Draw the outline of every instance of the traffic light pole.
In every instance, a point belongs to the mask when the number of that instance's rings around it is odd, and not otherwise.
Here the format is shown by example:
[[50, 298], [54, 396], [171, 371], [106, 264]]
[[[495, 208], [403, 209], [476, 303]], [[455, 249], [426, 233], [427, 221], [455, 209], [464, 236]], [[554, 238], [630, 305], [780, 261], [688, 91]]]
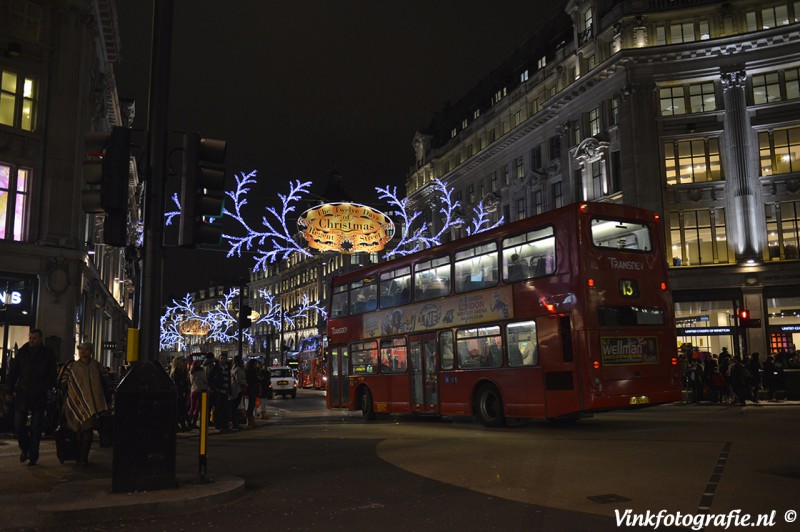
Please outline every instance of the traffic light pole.
[[149, 102], [146, 176], [145, 191], [144, 261], [143, 265], [140, 314], [141, 319], [140, 361], [157, 360], [159, 344], [162, 283], [162, 253], [164, 206], [167, 159], [168, 108], [173, 12], [173, 0], [159, 0], [154, 3], [154, 20]]
[[239, 282], [239, 312], [237, 316], [238, 332], [238, 354], [241, 359], [243, 352], [243, 335], [242, 318], [241, 314], [244, 309], [244, 290], [245, 286], [243, 282]]

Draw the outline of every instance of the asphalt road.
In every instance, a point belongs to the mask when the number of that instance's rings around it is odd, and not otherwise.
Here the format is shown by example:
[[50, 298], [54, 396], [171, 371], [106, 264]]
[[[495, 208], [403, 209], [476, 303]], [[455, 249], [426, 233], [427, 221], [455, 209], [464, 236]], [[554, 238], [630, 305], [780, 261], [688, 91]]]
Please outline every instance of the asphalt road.
[[[535, 421], [501, 429], [488, 429], [469, 419], [446, 420], [398, 416], [364, 424], [359, 414], [325, 410], [322, 392], [302, 390], [296, 398], [270, 402], [281, 411], [277, 422], [248, 431], [209, 438], [208, 475], [234, 475], [246, 479], [246, 494], [239, 499], [221, 506], [199, 507], [184, 515], [136, 518], [83, 526], [56, 527], [49, 530], [404, 530], [424, 531], [463, 530], [654, 530], [650, 527], [618, 527], [614, 511], [699, 513], [706, 506], [711, 513], [775, 513], [774, 526], [750, 529], [795, 530], [794, 525], [785, 523], [786, 511], [799, 510], [800, 458], [797, 451], [799, 406], [771, 405], [741, 407], [707, 406], [664, 406], [635, 411], [606, 413], [563, 427]], [[178, 440], [179, 471], [191, 471], [196, 463], [196, 436]]]

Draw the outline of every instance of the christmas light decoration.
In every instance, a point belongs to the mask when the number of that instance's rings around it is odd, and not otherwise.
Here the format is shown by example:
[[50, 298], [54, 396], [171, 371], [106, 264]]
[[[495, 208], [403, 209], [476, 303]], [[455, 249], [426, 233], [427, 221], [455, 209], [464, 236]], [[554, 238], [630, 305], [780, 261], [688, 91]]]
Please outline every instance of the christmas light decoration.
[[166, 226], [171, 226], [173, 218], [180, 218], [181, 212], [181, 207], [178, 195], [177, 193], [174, 193], [171, 198], [175, 204], [178, 210], [174, 211], [166, 212], [165, 215], [166, 218], [165, 223]]
[[467, 235], [469, 236], [492, 229], [499, 227], [505, 223], [503, 215], [495, 224], [489, 225], [490, 222], [489, 215], [484, 206], [483, 199], [475, 206], [474, 211], [476, 216], [472, 221], [472, 226], [467, 226], [465, 230]]
[[[300, 246], [296, 239], [287, 229], [287, 216], [295, 211], [295, 205], [303, 198], [303, 194], [309, 194], [310, 181], [304, 182], [296, 181], [290, 184], [290, 191], [289, 195], [277, 194], [282, 204], [280, 213], [274, 207], [266, 207], [267, 212], [276, 220], [272, 221], [266, 216], [261, 217], [264, 230], [259, 231], [254, 229], [244, 220], [241, 210], [247, 203], [246, 196], [250, 189], [250, 185], [255, 184], [256, 171], [236, 176], [236, 190], [225, 193], [234, 201], [233, 211], [224, 208], [223, 215], [227, 215], [238, 221], [247, 230], [247, 235], [241, 237], [227, 234], [223, 234], [223, 238], [227, 240], [231, 248], [226, 256], [230, 257], [234, 255], [240, 256], [243, 250], [252, 251], [257, 255], [254, 271], [266, 269], [266, 265], [280, 258], [285, 260], [295, 252], [305, 256], [312, 256], [308, 250]], [[268, 240], [272, 248], [268, 250], [258, 247], [264, 245]]]

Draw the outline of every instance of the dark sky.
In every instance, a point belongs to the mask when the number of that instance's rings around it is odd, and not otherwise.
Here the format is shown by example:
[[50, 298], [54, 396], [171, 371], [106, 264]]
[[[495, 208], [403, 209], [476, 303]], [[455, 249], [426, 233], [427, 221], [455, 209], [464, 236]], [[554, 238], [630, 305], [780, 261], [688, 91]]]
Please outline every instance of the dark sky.
[[[553, 2], [526, 0], [175, 0], [169, 128], [176, 146], [181, 131], [200, 131], [204, 136], [228, 140], [227, 174], [258, 170], [260, 184], [250, 197], [249, 213], [260, 218], [265, 203], [275, 204], [277, 192], [287, 193], [289, 180], [315, 181], [313, 191], [319, 195], [333, 167], [341, 173], [343, 185], [356, 200], [367, 203], [377, 200], [374, 186], [401, 185], [413, 161], [412, 139], [415, 131], [424, 128], [447, 101], [456, 101], [512, 52], [543, 16], [542, 9], [552, 10]], [[134, 129], [146, 129], [152, 10], [152, 1], [118, 0], [122, 60], [116, 71], [120, 98], [135, 98], [138, 109]], [[190, 290], [207, 286], [209, 279], [230, 280], [244, 273], [253, 260], [226, 261], [222, 252], [166, 250], [165, 293], [178, 296]], [[178, 187], [173, 178], [167, 186]]]

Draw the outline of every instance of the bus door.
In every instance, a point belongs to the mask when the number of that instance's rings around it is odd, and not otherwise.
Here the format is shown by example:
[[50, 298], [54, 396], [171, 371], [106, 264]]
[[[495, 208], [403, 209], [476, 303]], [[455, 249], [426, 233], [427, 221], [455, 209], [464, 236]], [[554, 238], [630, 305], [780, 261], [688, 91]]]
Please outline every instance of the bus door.
[[348, 368], [349, 363], [348, 346], [335, 346], [330, 348], [329, 363], [329, 384], [327, 398], [329, 407], [333, 408], [349, 406], [349, 386], [348, 377], [349, 373]]
[[537, 320], [537, 328], [539, 343], [539, 356], [544, 378], [545, 402], [545, 416], [550, 418], [578, 412], [582, 409], [582, 404], [580, 390], [580, 380], [577, 373], [572, 338], [571, 321], [569, 315], [553, 315]]
[[409, 336], [409, 344], [411, 380], [411, 412], [434, 413], [439, 413], [438, 376], [438, 354], [436, 348], [436, 336], [432, 333]]

